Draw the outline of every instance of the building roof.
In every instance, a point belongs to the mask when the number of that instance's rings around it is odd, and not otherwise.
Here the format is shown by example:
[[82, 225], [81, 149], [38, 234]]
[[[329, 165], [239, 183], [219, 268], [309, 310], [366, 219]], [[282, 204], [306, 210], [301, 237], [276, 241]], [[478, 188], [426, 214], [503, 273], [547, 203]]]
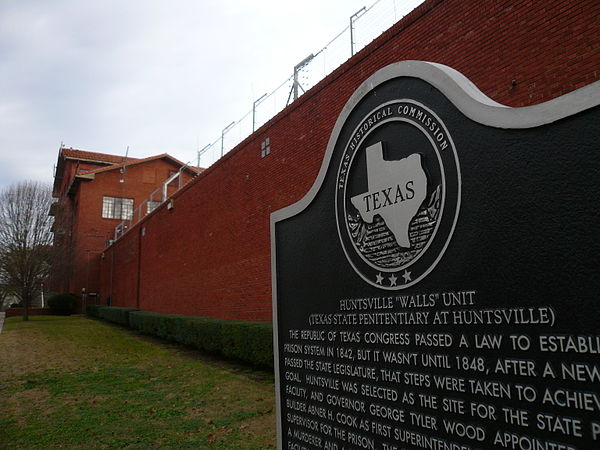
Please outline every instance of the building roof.
[[198, 173], [202, 171], [194, 167], [187, 166], [182, 162], [171, 156], [165, 153], [153, 156], [141, 159], [128, 159], [117, 164], [114, 164], [106, 167], [102, 167], [81, 172], [81, 175], [85, 176], [119, 169], [124, 167], [146, 163], [154, 160], [163, 159], [170, 161], [176, 165], [180, 167], [186, 167], [190, 171], [194, 173]]
[[70, 148], [62, 147], [59, 154], [68, 159], [73, 159], [85, 161], [109, 164], [118, 164], [127, 161], [135, 161], [139, 159], [117, 155], [114, 155]]
[[139, 164], [163, 158], [179, 168], [184, 168], [195, 175], [199, 173], [203, 170], [195, 167], [187, 166], [182, 162], [171, 156], [165, 153], [147, 158], [135, 158], [118, 155], [114, 155], [83, 150], [65, 147], [61, 147], [59, 152], [53, 188], [53, 194], [55, 197], [59, 196], [60, 182], [64, 176], [65, 164], [66, 160], [73, 161], [76, 165], [80, 162], [89, 163], [100, 167], [88, 169], [79, 168], [78, 173], [68, 182], [67, 191], [71, 190], [74, 182], [78, 179], [85, 179], [89, 180], [94, 178], [95, 174], [118, 169], [136, 164]]

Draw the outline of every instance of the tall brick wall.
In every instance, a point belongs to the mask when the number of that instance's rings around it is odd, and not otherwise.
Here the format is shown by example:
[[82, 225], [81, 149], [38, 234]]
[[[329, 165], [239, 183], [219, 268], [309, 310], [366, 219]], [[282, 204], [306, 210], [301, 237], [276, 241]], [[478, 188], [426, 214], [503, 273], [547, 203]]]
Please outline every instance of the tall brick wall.
[[[134, 209], [138, 209], [153, 191], [162, 186], [162, 182], [168, 178], [171, 172], [177, 171], [179, 167], [163, 159], [156, 159], [141, 164], [128, 166], [124, 175], [118, 170], [113, 170], [96, 174], [95, 178], [90, 181], [80, 181], [79, 189], [74, 199], [75, 205], [73, 210], [76, 215], [74, 220], [73, 239], [72, 267], [69, 285], [67, 291], [78, 294], [84, 286], [88, 293], [94, 292], [98, 293], [100, 289], [100, 262], [102, 251], [105, 247], [108, 240], [114, 238], [114, 228], [122, 221], [118, 219], [110, 219], [102, 218], [102, 205], [104, 196], [134, 198]], [[183, 174], [184, 182], [188, 182], [193, 176], [187, 172]], [[172, 186], [170, 192], [175, 192], [176, 188]]]
[[[108, 292], [112, 292], [110, 304], [117, 306], [138, 307], [138, 290], [137, 277], [139, 266], [139, 260], [138, 255], [139, 247], [139, 236], [137, 229], [128, 234], [126, 239], [121, 239], [111, 247], [111, 251], [104, 254], [101, 258], [102, 268], [109, 268], [106, 272], [101, 273], [102, 289], [106, 288]], [[107, 296], [101, 298], [101, 304], [107, 304]], [[113, 299], [121, 299], [118, 303]]]
[[[431, 0], [423, 4], [270, 121], [174, 196], [173, 209], [160, 208], [105, 252], [101, 264], [101, 300], [111, 296], [113, 304], [139, 307], [146, 310], [252, 320], [271, 320], [269, 214], [300, 199], [312, 185], [318, 171], [333, 125], [344, 104], [359, 84], [378, 69], [399, 60], [414, 59], [443, 63], [463, 73], [485, 93], [498, 102], [517, 107], [543, 102], [600, 79], [600, 3], [593, 0], [571, 1], [562, 0], [518, 1]], [[260, 143], [270, 137], [271, 155], [260, 158]]]

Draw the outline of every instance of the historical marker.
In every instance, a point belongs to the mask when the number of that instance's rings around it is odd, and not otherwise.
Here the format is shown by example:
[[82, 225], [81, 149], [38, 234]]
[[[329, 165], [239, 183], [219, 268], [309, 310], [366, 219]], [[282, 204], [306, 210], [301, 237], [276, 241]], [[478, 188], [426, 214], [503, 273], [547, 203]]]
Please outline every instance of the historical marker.
[[317, 181], [305, 199], [272, 215], [273, 281], [279, 447], [287, 449], [473, 449], [564, 450], [600, 448], [600, 284], [598, 275], [600, 214], [600, 82], [541, 105], [515, 109], [493, 103], [460, 74], [442, 65], [408, 60], [383, 68], [359, 87], [338, 117]]

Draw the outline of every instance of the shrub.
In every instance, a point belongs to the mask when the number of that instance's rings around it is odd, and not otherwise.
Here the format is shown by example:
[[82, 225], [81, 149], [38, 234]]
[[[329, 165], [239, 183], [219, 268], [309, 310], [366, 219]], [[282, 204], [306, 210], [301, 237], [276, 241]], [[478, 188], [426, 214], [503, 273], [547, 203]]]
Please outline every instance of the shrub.
[[100, 305], [86, 305], [86, 314], [93, 317], [99, 318], [99, 310], [104, 307]]
[[273, 329], [271, 323], [259, 322], [229, 321], [223, 321], [222, 328], [222, 353], [226, 356], [242, 360], [253, 364], [272, 368], [274, 364], [273, 359], [273, 343], [272, 339]]
[[76, 296], [73, 294], [65, 293], [52, 295], [48, 300], [48, 307], [52, 310], [53, 314], [60, 315], [71, 315], [74, 311]]
[[153, 326], [153, 335], [171, 342], [179, 342], [177, 338], [179, 328], [181, 327], [181, 322], [187, 317], [182, 315], [153, 313], [157, 315], [152, 316]]
[[129, 323], [131, 327], [143, 333], [194, 347], [202, 351], [237, 359], [259, 366], [273, 368], [272, 324], [261, 322], [249, 322], [234, 320], [224, 320], [195, 316], [188, 316], [141, 311], [131, 311], [129, 315]]
[[216, 354], [222, 354], [222, 324], [226, 321], [204, 317], [193, 316], [186, 319], [182, 324], [180, 331], [181, 337], [181, 342], [195, 347], [206, 352]]
[[164, 315], [158, 313], [142, 311], [136, 311], [129, 314], [129, 326], [134, 329], [144, 334], [157, 336], [160, 327], [160, 323]]
[[129, 326], [129, 313], [139, 310], [135, 308], [123, 307], [99, 307], [97, 310], [98, 317], [107, 321], [125, 326]]

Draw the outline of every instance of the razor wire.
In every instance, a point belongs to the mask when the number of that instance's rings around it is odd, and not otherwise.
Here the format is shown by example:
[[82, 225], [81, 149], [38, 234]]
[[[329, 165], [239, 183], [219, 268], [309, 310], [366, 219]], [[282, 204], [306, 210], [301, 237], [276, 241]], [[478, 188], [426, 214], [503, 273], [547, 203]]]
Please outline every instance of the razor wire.
[[[354, 54], [366, 46], [401, 18], [400, 13], [404, 2], [400, 0], [378, 0], [360, 14], [322, 48], [317, 52], [313, 54], [311, 59], [299, 69], [296, 75], [299, 85], [298, 98], [349, 59]], [[254, 104], [253, 108], [231, 124], [209, 144], [197, 152], [197, 165], [208, 167], [237, 145], [281, 111], [288, 105], [294, 86], [294, 74]]]
[[[253, 108], [237, 120], [230, 123], [215, 140], [197, 152], [197, 160], [187, 162], [179, 171], [179, 185], [167, 194], [170, 195], [183, 186], [181, 175], [185, 167], [195, 165], [208, 167], [219, 159], [290, 104], [295, 78], [299, 84], [298, 98], [319, 82], [399, 20], [398, 12], [404, 0], [378, 0], [368, 8], [361, 9], [354, 20], [350, 19], [349, 24], [316, 53], [310, 55], [297, 72], [285, 80], [271, 92], [266, 94], [253, 104]], [[107, 243], [110, 244], [126, 233], [129, 229], [166, 200], [164, 193], [165, 185], [155, 191], [133, 211], [132, 217], [124, 220], [115, 227], [113, 239]]]

